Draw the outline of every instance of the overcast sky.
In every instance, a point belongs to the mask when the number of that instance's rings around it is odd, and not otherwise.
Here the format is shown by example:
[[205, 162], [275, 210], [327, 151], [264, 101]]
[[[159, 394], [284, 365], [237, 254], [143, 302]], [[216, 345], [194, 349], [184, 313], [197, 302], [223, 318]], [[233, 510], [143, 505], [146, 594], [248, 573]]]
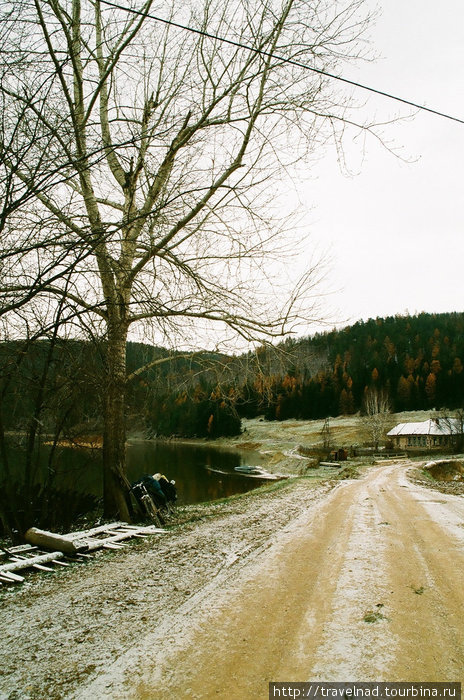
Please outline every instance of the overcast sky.
[[[388, 127], [387, 136], [411, 162], [406, 163], [394, 157], [372, 140], [367, 142], [367, 151], [359, 174], [352, 178], [341, 175], [333, 153], [329, 153], [313, 171], [317, 179], [304, 185], [303, 198], [313, 208], [306, 218], [314, 243], [330, 251], [332, 258], [329, 286], [333, 291], [330, 304], [338, 309], [337, 322], [344, 324], [371, 317], [420, 312], [464, 311], [464, 125], [420, 111], [413, 119]], [[444, 0], [440, 4], [429, 0], [379, 0], [380, 14], [371, 32], [374, 50], [381, 56], [377, 61], [349, 71], [346, 77], [464, 119], [464, 0]], [[381, 119], [413, 111], [387, 99], [371, 97], [361, 89], [357, 94], [367, 113]], [[359, 147], [347, 143], [347, 154], [354, 170], [358, 170]]]

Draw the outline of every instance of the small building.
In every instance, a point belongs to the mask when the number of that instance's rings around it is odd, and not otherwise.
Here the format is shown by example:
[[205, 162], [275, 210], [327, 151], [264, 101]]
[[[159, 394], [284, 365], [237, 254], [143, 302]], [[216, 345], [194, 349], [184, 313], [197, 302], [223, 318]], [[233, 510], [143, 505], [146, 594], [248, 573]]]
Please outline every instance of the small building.
[[338, 448], [340, 449], [333, 450], [330, 452], [329, 459], [333, 461], [346, 461], [348, 457], [348, 451], [343, 448]]
[[430, 448], [449, 447], [453, 445], [463, 433], [463, 426], [461, 420], [454, 418], [436, 417], [421, 422], [405, 423], [400, 423], [386, 434], [392, 441], [395, 447], [404, 449], [409, 448]]

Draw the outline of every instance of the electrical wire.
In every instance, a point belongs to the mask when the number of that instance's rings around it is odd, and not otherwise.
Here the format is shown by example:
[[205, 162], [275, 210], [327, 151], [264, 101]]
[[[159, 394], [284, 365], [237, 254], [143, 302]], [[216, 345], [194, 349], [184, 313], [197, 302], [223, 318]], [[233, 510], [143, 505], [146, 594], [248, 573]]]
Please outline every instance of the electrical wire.
[[301, 68], [367, 91], [404, 104], [419, 110], [424, 111], [449, 120], [464, 124], [464, 119], [454, 116], [381, 90], [328, 72], [311, 66], [307, 64], [280, 56], [273, 53], [252, 47], [242, 43], [201, 30], [197, 29], [154, 15], [134, 9], [122, 6], [109, 0], [99, 0], [102, 4], [130, 13], [148, 18], [167, 25], [180, 29], [239, 48]]

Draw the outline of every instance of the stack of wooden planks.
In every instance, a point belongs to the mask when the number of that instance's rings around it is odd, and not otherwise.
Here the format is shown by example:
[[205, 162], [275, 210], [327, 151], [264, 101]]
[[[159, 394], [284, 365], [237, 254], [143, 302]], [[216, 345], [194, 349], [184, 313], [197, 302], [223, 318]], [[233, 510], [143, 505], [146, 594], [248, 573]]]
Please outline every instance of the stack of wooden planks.
[[53, 571], [53, 566], [68, 566], [72, 562], [79, 561], [91, 556], [91, 552], [101, 549], [119, 549], [131, 538], [144, 538], [154, 534], [166, 533], [166, 530], [152, 526], [134, 526], [119, 522], [115, 522], [87, 530], [62, 535], [34, 528], [30, 528], [25, 534], [26, 544], [13, 547], [0, 549], [0, 585], [20, 583], [25, 580], [24, 576], [16, 572], [26, 570]]

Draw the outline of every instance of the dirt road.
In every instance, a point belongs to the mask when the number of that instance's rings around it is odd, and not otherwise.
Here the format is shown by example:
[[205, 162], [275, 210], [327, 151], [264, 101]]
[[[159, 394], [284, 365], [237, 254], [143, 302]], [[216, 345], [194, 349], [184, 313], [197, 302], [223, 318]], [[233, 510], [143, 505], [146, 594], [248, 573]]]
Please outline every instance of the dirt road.
[[92, 697], [169, 699], [174, 698], [231, 698], [238, 700], [267, 698], [268, 681], [340, 680], [345, 681], [464, 681], [464, 499], [421, 488], [406, 479], [406, 463], [373, 468], [364, 479], [343, 483], [288, 524], [268, 549], [220, 586], [213, 587], [187, 619], [181, 612], [158, 634], [142, 641], [140, 648], [118, 662], [119, 679], [114, 668], [75, 697]]

